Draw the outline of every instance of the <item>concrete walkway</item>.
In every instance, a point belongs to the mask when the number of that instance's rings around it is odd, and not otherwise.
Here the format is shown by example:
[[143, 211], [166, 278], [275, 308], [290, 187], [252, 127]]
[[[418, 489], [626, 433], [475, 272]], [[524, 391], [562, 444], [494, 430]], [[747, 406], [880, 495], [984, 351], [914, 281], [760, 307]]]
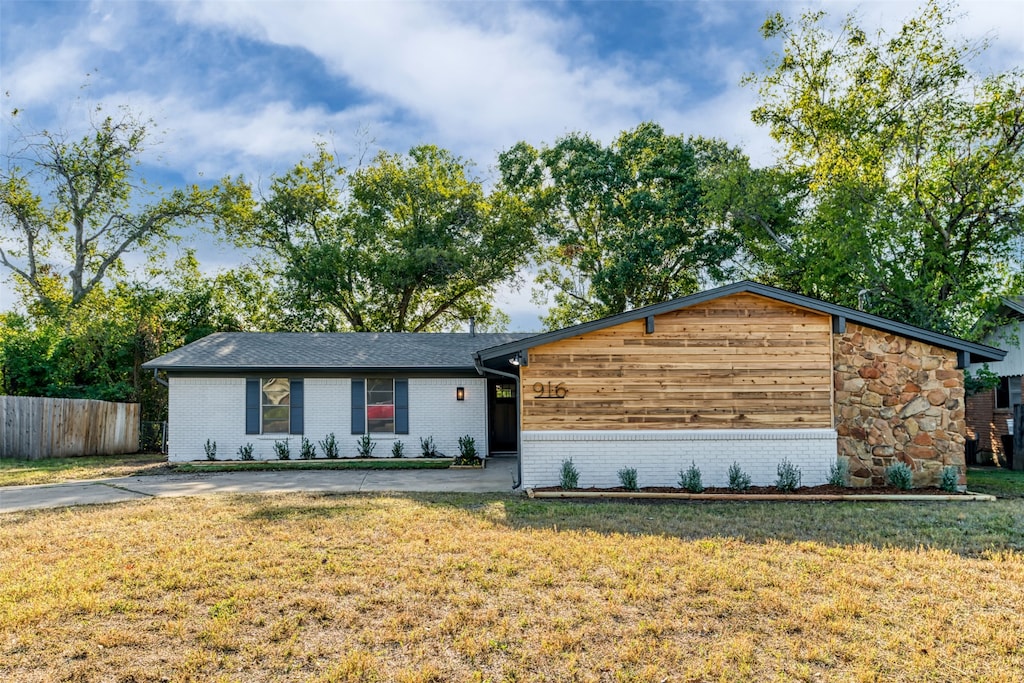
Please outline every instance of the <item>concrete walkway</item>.
[[292, 471], [196, 473], [125, 477], [28, 486], [0, 487], [0, 513], [31, 509], [118, 502], [151, 497], [190, 496], [224, 493], [349, 492], [511, 492], [514, 479], [515, 458], [491, 458], [484, 470], [298, 470]]

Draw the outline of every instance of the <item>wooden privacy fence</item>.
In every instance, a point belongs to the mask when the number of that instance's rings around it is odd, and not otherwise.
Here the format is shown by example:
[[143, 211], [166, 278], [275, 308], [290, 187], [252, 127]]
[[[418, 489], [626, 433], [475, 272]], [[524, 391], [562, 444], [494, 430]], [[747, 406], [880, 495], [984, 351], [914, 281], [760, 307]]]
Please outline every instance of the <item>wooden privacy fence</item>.
[[95, 400], [8, 396], [0, 396], [0, 458], [41, 459], [136, 452], [139, 446], [140, 405], [132, 403], [117, 403]]

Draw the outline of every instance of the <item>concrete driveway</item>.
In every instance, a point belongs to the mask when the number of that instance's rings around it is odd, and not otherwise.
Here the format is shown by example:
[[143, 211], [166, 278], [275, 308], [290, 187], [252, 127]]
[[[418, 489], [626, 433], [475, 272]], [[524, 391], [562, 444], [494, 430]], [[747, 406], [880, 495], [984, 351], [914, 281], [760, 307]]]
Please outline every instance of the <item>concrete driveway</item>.
[[31, 509], [118, 502], [150, 497], [189, 496], [225, 493], [348, 492], [511, 492], [514, 479], [515, 458], [491, 458], [484, 470], [299, 470], [293, 471], [197, 473], [125, 477], [29, 486], [0, 487], [0, 513]]

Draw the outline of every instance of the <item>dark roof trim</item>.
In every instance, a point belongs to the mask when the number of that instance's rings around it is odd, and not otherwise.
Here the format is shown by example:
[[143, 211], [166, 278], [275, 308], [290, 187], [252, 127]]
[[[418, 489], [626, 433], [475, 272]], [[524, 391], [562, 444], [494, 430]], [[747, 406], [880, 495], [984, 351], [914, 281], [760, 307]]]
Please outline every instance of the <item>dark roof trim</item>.
[[742, 281], [676, 299], [546, 333], [478, 351], [475, 355], [481, 362], [513, 355], [517, 352], [621, 324], [681, 309], [739, 293], [750, 293], [819, 312], [876, 329], [945, 348], [969, 353], [973, 361], [999, 361], [1005, 356], [1005, 351], [859, 311], [750, 281]]
[[159, 369], [171, 374], [237, 374], [304, 373], [308, 376], [328, 375], [333, 376], [356, 376], [364, 374], [407, 374], [411, 375], [424, 374], [435, 375], [449, 373], [456, 373], [477, 376], [476, 365], [441, 367], [437, 366], [415, 367], [382, 366], [378, 367], [343, 367], [307, 366], [265, 366], [261, 365], [213, 366], [183, 366], [159, 367], [143, 364], [142, 369]]
[[1001, 305], [1010, 310], [1012, 315], [1016, 317], [1024, 317], [1024, 298], [1022, 298], [1020, 302], [1004, 297], [1000, 297]]

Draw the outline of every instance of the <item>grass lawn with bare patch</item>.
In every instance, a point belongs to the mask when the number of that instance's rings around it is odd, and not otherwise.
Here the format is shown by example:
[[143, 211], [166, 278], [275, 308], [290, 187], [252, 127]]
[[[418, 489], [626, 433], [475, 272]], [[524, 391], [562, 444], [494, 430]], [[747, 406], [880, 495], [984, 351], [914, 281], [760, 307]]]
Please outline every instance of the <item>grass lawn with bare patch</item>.
[[0, 681], [760, 681], [1022, 681], [1024, 674], [1024, 510], [1017, 499], [991, 503], [777, 504], [752, 503], [654, 504], [541, 502], [501, 495], [287, 495], [163, 499], [0, 515]]
[[1016, 471], [992, 467], [971, 467], [967, 471], [968, 486], [970, 490], [994, 495], [1005, 498], [1024, 498], [1024, 471]]
[[0, 486], [8, 486], [57, 483], [66, 481], [99, 478], [170, 473], [166, 455], [158, 454], [129, 454], [46, 459], [40, 460], [22, 460], [0, 459]]

